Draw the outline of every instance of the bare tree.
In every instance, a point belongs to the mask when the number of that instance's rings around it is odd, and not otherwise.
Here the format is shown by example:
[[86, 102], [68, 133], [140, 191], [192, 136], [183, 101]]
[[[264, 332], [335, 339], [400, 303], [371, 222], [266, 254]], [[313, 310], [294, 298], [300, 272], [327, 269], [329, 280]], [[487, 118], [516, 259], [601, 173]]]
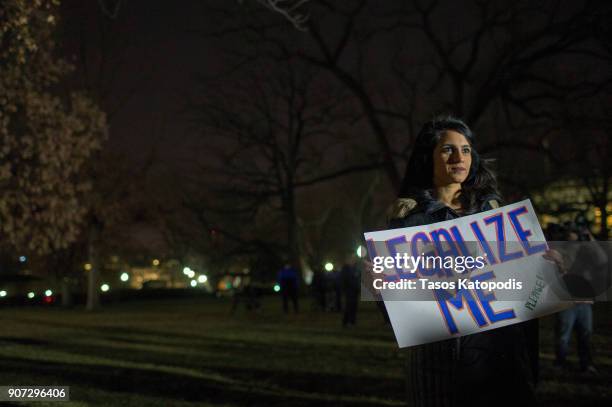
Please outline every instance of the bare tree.
[[206, 143], [208, 153], [218, 158], [216, 162], [208, 162], [200, 168], [215, 180], [209, 188], [225, 197], [223, 208], [206, 204], [202, 210], [231, 217], [237, 217], [252, 225], [263, 222], [263, 228], [276, 225], [276, 213], [282, 214], [281, 223], [285, 229], [285, 248], [294, 264], [305, 264], [299, 237], [298, 212], [299, 188], [336, 178], [345, 174], [377, 168], [380, 164], [365, 164], [345, 162], [341, 152], [336, 148], [349, 136], [351, 115], [346, 103], [342, 103], [344, 94], [326, 83], [324, 72], [280, 59], [275, 65], [264, 60], [256, 63], [238, 77], [226, 78], [215, 86], [208, 81], [199, 93], [207, 96], [192, 101], [189, 109]]
[[[306, 15], [302, 10], [305, 4], [306, 4], [311, 0], [255, 0], [260, 4], [267, 8], [271, 11], [279, 14], [289, 21], [297, 30], [306, 31], [306, 26], [309, 16], [306, 12]], [[238, 1], [242, 3], [242, 0]]]
[[[597, 60], [592, 49], [593, 28], [605, 25], [607, 6], [597, 2], [576, 2], [553, 1], [542, 3], [518, 1], [512, 3], [468, 1], [461, 4], [461, 15], [457, 17], [457, 2], [435, 0], [385, 3], [356, 0], [339, 3], [323, 1], [311, 2], [307, 33], [290, 32], [264, 15], [245, 8], [248, 14], [226, 20], [228, 25], [212, 33], [218, 36], [241, 35], [242, 44], [265, 44], [269, 56], [284, 55], [326, 70], [353, 96], [376, 143], [389, 181], [398, 190], [401, 178], [396, 157], [406, 157], [418, 123], [429, 119], [432, 113], [449, 112], [460, 116], [482, 133], [504, 130], [489, 137], [487, 149], [492, 151], [528, 128], [542, 134], [549, 128], [560, 95], [589, 86], [589, 79], [567, 84], [548, 74], [558, 66], [559, 59], [579, 55]], [[546, 150], [539, 143], [517, 143], [530, 150]], [[397, 142], [400, 131], [403, 141]]]
[[563, 161], [565, 165], [557, 167], [557, 171], [570, 178], [578, 179], [587, 190], [590, 198], [587, 204], [599, 209], [601, 221], [601, 227], [599, 231], [599, 238], [606, 241], [609, 236], [609, 228], [607, 224], [608, 212], [608, 204], [612, 199], [612, 163], [609, 158], [612, 153], [612, 122], [608, 113], [611, 113], [601, 106], [609, 105], [610, 101], [610, 95], [597, 99], [595, 104], [583, 106], [580, 113], [576, 112], [576, 107], [566, 114], [563, 121], [563, 130], [558, 133], [560, 137], [564, 138], [565, 144], [569, 147]]

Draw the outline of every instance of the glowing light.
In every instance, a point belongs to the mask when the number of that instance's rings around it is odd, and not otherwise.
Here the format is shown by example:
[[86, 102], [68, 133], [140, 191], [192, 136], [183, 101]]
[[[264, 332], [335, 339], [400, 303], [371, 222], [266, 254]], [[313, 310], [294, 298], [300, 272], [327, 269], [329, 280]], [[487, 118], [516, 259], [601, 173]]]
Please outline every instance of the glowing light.
[[52, 290], [49, 289], [45, 291], [45, 296], [49, 297], [53, 295], [53, 294]]
[[185, 267], [184, 269], [183, 267], [183, 274], [188, 275], [191, 270], [189, 267]]
[[193, 287], [196, 287], [197, 285], [197, 281], [195, 280], [191, 280], [190, 284], [192, 288]]
[[33, 299], [35, 297], [35, 293], [33, 292], [29, 292], [27, 295], [27, 296], [29, 299]]
[[0, 297], [6, 297], [7, 295], [7, 291], [3, 290], [1, 290], [0, 293]]
[[19, 261], [22, 263], [26, 262], [27, 261], [27, 257], [22, 255], [22, 256], [19, 257]]
[[324, 266], [325, 270], [329, 272], [333, 271], [334, 267], [333, 263], [329, 262], [326, 262]]
[[159, 266], [160, 262], [158, 259], [153, 259], [152, 263], [154, 267], [155, 266]]
[[90, 271], [92, 268], [92, 264], [88, 263], [86, 263], [84, 264], [84, 268], [86, 271]]
[[280, 290], [281, 289], [279, 284], [275, 284], [273, 288], [274, 290], [274, 292], [279, 292]]
[[100, 290], [103, 292], [105, 292], [109, 291], [110, 287], [109, 285], [105, 283], [100, 286]]
[[199, 276], [198, 277], [198, 282], [203, 284], [207, 282], [207, 276], [205, 275], [201, 275]]
[[358, 257], [362, 258], [365, 254], [365, 248], [363, 246], [359, 245], [357, 248], [356, 253]]
[[121, 281], [126, 282], [129, 280], [129, 276], [128, 273], [125, 272], [121, 274], [120, 279]]
[[193, 270], [189, 270], [188, 274], [186, 275], [190, 278], [194, 278], [195, 274], [195, 273]]

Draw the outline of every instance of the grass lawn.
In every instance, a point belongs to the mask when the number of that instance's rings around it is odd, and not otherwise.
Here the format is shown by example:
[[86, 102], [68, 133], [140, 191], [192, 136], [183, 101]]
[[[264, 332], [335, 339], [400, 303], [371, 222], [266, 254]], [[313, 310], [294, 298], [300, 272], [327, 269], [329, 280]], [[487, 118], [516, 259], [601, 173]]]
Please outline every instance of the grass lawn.
[[[278, 298], [265, 298], [261, 311], [251, 312], [241, 309], [234, 315], [230, 315], [231, 304], [226, 300], [200, 299], [179, 299], [160, 301], [145, 301], [110, 305], [95, 313], [55, 308], [0, 308], [0, 385], [71, 385], [71, 402], [59, 405], [82, 406], [193, 406], [197, 405], [260, 406], [343, 406], [400, 406], [403, 399], [402, 353], [397, 348], [390, 328], [386, 327], [372, 303], [361, 302], [357, 328], [341, 328], [339, 314], [308, 311], [308, 303], [303, 304], [305, 311], [297, 315], [282, 315]], [[558, 372], [552, 369], [552, 318], [543, 319], [541, 337], [542, 378], [538, 391], [546, 406], [609, 405], [612, 400], [612, 331], [609, 304], [597, 304], [594, 344], [598, 351], [596, 355], [600, 376], [586, 377], [576, 372]], [[58, 405], [54, 403], [33, 402], [33, 406]]]

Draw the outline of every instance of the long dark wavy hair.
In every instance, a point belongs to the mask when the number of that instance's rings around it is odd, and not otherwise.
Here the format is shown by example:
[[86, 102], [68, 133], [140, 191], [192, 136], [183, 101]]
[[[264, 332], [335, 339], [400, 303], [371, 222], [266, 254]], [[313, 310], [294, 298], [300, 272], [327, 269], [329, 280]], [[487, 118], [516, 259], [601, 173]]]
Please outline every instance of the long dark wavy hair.
[[472, 161], [468, 176], [462, 184], [459, 198], [463, 210], [467, 213], [474, 213], [479, 211], [484, 201], [494, 199], [501, 200], [495, 175], [489, 167], [491, 160], [481, 159], [474, 146], [474, 135], [470, 128], [460, 119], [450, 116], [444, 116], [425, 123], [418, 134], [415, 145], [408, 163], [400, 191], [400, 197], [408, 197], [431, 196], [433, 185], [433, 152], [443, 135], [449, 130], [457, 132], [465, 136], [471, 147], [471, 153]]

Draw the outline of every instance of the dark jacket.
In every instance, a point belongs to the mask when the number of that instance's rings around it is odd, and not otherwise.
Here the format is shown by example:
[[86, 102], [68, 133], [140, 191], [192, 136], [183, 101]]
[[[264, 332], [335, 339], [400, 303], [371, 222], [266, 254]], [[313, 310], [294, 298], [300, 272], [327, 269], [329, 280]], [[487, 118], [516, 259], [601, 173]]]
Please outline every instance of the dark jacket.
[[297, 290], [298, 286], [298, 273], [296, 269], [290, 266], [285, 266], [279, 271], [277, 279], [282, 291], [293, 290]]
[[[456, 406], [461, 405], [477, 406], [492, 405], [534, 405], [534, 388], [538, 353], [537, 320], [534, 320], [467, 336], [411, 347], [406, 350], [407, 385], [409, 406], [428, 407]], [[389, 223], [390, 228], [409, 227], [440, 222], [457, 218], [460, 214], [433, 198], [426, 192], [421, 192], [397, 203]], [[480, 211], [485, 211], [498, 206], [499, 198], [495, 196], [488, 196], [483, 198], [480, 204]]]

